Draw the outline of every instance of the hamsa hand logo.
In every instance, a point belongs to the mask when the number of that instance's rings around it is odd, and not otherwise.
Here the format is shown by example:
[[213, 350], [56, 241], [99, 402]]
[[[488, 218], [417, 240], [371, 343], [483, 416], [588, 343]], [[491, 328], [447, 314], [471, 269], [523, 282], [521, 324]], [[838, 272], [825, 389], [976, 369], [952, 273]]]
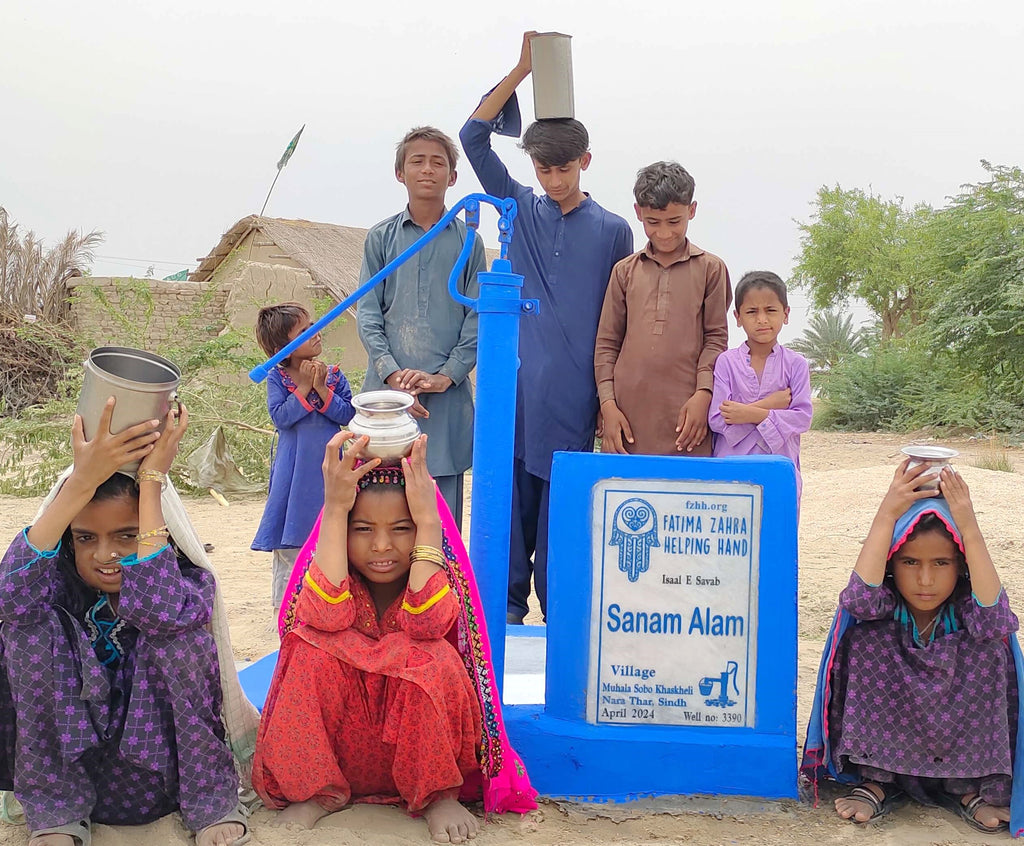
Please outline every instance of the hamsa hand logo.
[[638, 581], [639, 574], [648, 570], [650, 562], [650, 548], [659, 546], [657, 526], [657, 514], [649, 502], [639, 498], [630, 498], [621, 503], [615, 511], [609, 545], [619, 547], [618, 557], [620, 570], [626, 573], [630, 582]]

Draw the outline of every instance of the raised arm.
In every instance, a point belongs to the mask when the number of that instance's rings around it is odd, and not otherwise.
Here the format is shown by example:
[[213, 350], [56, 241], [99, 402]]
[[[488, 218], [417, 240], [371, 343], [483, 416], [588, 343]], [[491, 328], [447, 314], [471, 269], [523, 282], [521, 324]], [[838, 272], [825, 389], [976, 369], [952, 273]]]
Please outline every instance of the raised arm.
[[164, 429], [152, 450], [141, 462], [137, 475], [139, 490], [139, 544], [136, 557], [140, 560], [152, 555], [167, 544], [168, 535], [162, 511], [162, 490], [166, 482], [166, 477], [176, 457], [180, 443], [187, 429], [189, 416], [185, 405], [180, 405], [180, 413], [173, 410], [168, 412]]
[[[411, 517], [416, 527], [416, 547], [427, 547], [442, 556], [442, 533], [440, 517], [437, 506], [437, 495], [434, 482], [427, 470], [426, 459], [427, 435], [422, 435], [414, 443], [409, 457], [402, 460], [402, 467], [405, 479], [405, 492]], [[432, 576], [442, 571], [441, 563], [431, 560], [435, 553], [424, 553], [422, 558], [414, 554], [409, 576], [408, 589], [413, 592], [420, 591]]]
[[923, 464], [908, 470], [910, 460], [906, 459], [897, 467], [892, 482], [881, 503], [857, 559], [854, 570], [868, 586], [878, 586], [883, 582], [896, 522], [916, 500], [938, 495], [938, 491], [918, 488], [921, 482], [920, 478], [929, 468]]
[[530, 41], [538, 32], [534, 31], [524, 33], [519, 60], [507, 76], [498, 84], [480, 104], [471, 116], [470, 120], [480, 120], [488, 123], [496, 119], [521, 82], [532, 72], [532, 57]]
[[16, 535], [0, 562], [0, 619], [9, 623], [37, 621], [51, 608], [60, 581], [58, 566], [54, 560], [60, 552], [59, 542], [50, 550], [35, 548], [27, 539], [27, 530], [23, 530]]
[[[319, 536], [314, 557], [321, 572], [334, 586], [340, 586], [348, 577], [347, 540], [349, 516], [356, 498], [359, 480], [380, 464], [380, 459], [374, 458], [356, 467], [355, 461], [370, 440], [367, 436], [356, 437], [352, 432], [338, 432], [327, 444], [322, 468], [325, 485], [325, 496]], [[350, 441], [349, 447], [342, 452], [344, 445]]]
[[95, 435], [91, 441], [86, 441], [81, 417], [75, 416], [71, 435], [74, 464], [72, 471], [53, 500], [26, 534], [27, 541], [38, 550], [47, 551], [55, 548], [72, 520], [91, 500], [97, 488], [125, 464], [142, 459], [151, 453], [160, 435], [156, 431], [160, 421], [150, 420], [133, 426], [116, 435], [109, 433], [115, 401], [112, 396], [107, 402], [101, 415]]
[[1002, 585], [981, 532], [966, 483], [961, 476], [950, 467], [946, 467], [940, 472], [939, 483], [940, 490], [947, 502], [962, 539], [973, 593], [976, 600], [981, 606], [991, 606], [996, 603], [1002, 590]]
[[160, 549], [134, 560], [122, 559], [123, 581], [118, 600], [118, 614], [144, 633], [166, 635], [200, 628], [208, 624], [212, 615], [216, 585], [214, 575], [191, 564], [186, 564], [187, 573], [183, 571], [176, 554], [170, 546], [166, 544]]
[[511, 177], [506, 167], [491, 147], [490, 137], [492, 132], [518, 137], [521, 130], [521, 118], [514, 90], [530, 72], [530, 60], [529, 39], [534, 33], [525, 33], [520, 59], [515, 67], [484, 99], [467, 121], [460, 132], [460, 140], [467, 157], [485, 191], [497, 197], [511, 196], [520, 199], [532, 191]]

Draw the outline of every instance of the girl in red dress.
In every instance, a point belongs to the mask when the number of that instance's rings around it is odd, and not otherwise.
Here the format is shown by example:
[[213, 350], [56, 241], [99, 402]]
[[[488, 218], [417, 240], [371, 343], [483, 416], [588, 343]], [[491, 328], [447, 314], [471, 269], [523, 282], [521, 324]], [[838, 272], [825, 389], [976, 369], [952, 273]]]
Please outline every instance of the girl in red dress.
[[299, 558], [285, 604], [287, 611], [280, 656], [263, 714], [254, 765], [253, 784], [268, 808], [283, 809], [279, 820], [309, 826], [352, 802], [399, 804], [425, 819], [434, 841], [459, 843], [476, 835], [478, 819], [458, 801], [484, 798], [486, 810], [528, 810], [536, 805], [521, 763], [509, 746], [501, 724], [475, 587], [457, 534], [443, 532], [437, 490], [426, 469], [426, 437], [422, 435], [400, 467], [382, 467], [377, 459], [356, 463], [368, 440], [344, 431], [329, 442], [324, 459], [325, 501], [321, 520]]

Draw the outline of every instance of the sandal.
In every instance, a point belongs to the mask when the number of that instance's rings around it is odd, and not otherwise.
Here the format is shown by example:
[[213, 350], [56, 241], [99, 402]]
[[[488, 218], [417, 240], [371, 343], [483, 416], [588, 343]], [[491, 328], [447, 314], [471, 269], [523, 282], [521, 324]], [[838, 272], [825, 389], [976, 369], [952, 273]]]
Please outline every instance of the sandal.
[[34, 838], [50, 834], [58, 834], [70, 836], [75, 842], [76, 846], [91, 846], [91, 832], [90, 825], [88, 820], [81, 820], [76, 822], [54, 827], [32, 831], [29, 834], [29, 844]]
[[976, 815], [979, 809], [984, 805], [989, 805], [979, 794], [967, 803], [962, 802], [962, 797], [946, 793], [942, 797], [943, 806], [957, 814], [969, 825], [976, 830], [985, 833], [996, 833], [1007, 830], [1010, 826], [1004, 820], [995, 826], [988, 826], [977, 820]]
[[866, 786], [861, 785], [853, 788], [844, 798], [864, 802], [869, 805], [872, 812], [870, 817], [866, 820], [859, 820], [852, 816], [847, 820], [859, 825], [863, 825], [874, 821], [888, 813], [903, 802], [906, 794], [898, 788], [888, 788], [884, 785], [877, 785], [883, 790], [884, 798], [880, 800], [875, 793]]
[[242, 825], [244, 830], [243, 834], [238, 838], [232, 841], [228, 846], [242, 846], [242, 844], [248, 843], [251, 837], [248, 820], [248, 813], [246, 809], [242, 804], [238, 804], [235, 809], [213, 823], [195, 832], [196, 840], [203, 833], [216, 826], [228, 823], [236, 823]]

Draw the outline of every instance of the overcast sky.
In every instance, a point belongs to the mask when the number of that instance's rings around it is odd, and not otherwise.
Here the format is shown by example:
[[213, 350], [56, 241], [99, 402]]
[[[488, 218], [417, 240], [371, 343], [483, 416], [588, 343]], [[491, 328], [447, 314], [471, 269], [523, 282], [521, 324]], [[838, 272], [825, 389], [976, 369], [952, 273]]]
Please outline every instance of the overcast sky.
[[[825, 183], [873, 190], [884, 196], [940, 204], [962, 184], [985, 177], [978, 160], [1020, 165], [1024, 156], [1024, 3], [924, 0], [665, 2], [522, 0], [510, 3], [304, 0], [73, 2], [0, 2], [0, 203], [19, 224], [50, 241], [72, 228], [105, 231], [95, 275], [143, 275], [151, 264], [159, 277], [196, 264], [237, 219], [260, 210], [281, 153], [299, 125], [308, 125], [298, 150], [278, 182], [266, 214], [366, 227], [402, 208], [406, 195], [393, 176], [393, 145], [412, 125], [435, 124], [454, 136], [482, 94], [514, 65], [525, 28], [572, 34], [577, 114], [591, 132], [593, 161], [582, 185], [599, 203], [629, 219], [642, 244], [630, 193], [636, 169], [657, 159], [678, 159], [696, 177], [698, 212], [689, 232], [695, 243], [725, 258], [735, 282], [745, 270], [767, 267], [787, 277], [799, 248], [798, 220], [808, 220], [816, 190]], [[532, 182], [532, 167], [510, 138], [495, 145], [519, 181]], [[450, 199], [480, 188], [466, 163]], [[784, 341], [801, 330], [806, 310], [798, 300]], [[530, 82], [519, 89], [525, 118], [533, 116]], [[497, 241], [492, 216], [481, 229], [489, 245]]]

